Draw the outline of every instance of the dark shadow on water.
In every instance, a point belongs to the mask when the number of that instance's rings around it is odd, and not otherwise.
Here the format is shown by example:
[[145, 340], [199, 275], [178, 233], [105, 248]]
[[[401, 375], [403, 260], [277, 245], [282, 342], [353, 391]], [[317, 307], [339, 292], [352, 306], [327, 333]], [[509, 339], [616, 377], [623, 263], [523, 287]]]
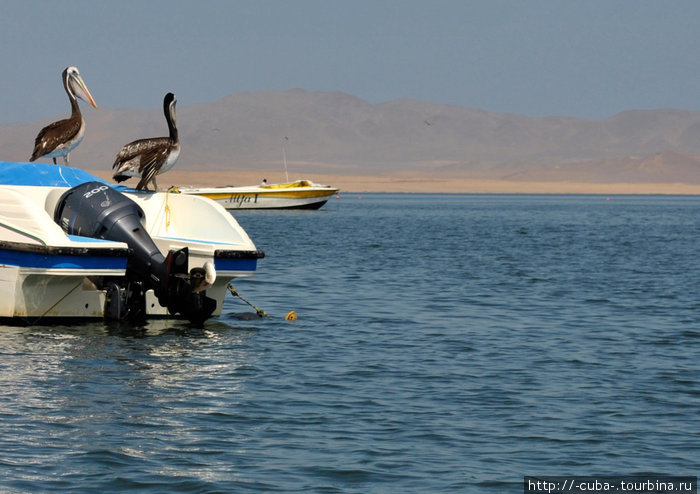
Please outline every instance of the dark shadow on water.
[[233, 330], [238, 331], [256, 331], [260, 329], [249, 325], [241, 326], [234, 321], [227, 322], [221, 319], [211, 319], [201, 324], [194, 324], [186, 320], [170, 319], [152, 319], [139, 324], [131, 324], [127, 322], [115, 321], [106, 321], [102, 323], [107, 335], [128, 338], [145, 338], [158, 336], [160, 337], [169, 335], [190, 338], [210, 338], [212, 334], [225, 332]]
[[30, 333], [61, 334], [79, 336], [98, 336], [128, 338], [139, 338], [160, 337], [169, 335], [190, 338], [210, 338], [213, 334], [231, 331], [257, 331], [261, 329], [254, 325], [256, 320], [263, 319], [255, 313], [232, 313], [222, 315], [218, 318], [211, 319], [201, 324], [193, 324], [186, 320], [163, 318], [153, 318], [142, 322], [113, 321], [98, 319], [87, 320], [83, 319], [42, 319], [40, 324], [29, 324], [28, 322], [11, 319], [0, 321], [0, 327], [4, 330], [10, 330], [21, 333]]

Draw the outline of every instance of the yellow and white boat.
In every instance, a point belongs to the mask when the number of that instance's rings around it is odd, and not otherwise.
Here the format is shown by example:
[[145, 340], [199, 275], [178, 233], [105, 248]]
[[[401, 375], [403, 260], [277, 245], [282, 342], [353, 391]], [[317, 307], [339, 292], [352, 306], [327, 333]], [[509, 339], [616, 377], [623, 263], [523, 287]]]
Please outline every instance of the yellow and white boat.
[[232, 186], [199, 188], [189, 187], [179, 187], [179, 193], [203, 196], [215, 201], [228, 210], [249, 209], [319, 209], [340, 189], [325, 185], [318, 184], [308, 180], [298, 180], [298, 181], [276, 184], [269, 184], [265, 183], [255, 186]]

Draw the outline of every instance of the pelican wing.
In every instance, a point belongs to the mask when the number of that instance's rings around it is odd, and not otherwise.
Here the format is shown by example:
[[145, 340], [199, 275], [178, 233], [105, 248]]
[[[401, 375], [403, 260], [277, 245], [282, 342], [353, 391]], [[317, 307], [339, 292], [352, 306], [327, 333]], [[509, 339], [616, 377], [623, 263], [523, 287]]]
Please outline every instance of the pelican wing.
[[144, 188], [156, 175], [163, 164], [166, 162], [169, 150], [169, 146], [161, 146], [150, 149], [141, 155], [141, 160], [139, 170], [141, 174], [141, 178], [136, 187], [137, 190]]
[[[153, 150], [167, 145], [168, 139], [167, 137], [158, 138], [140, 139], [124, 145], [118, 154], [113, 165], [113, 169], [120, 167], [120, 165], [130, 161], [133, 159], [148, 153]], [[143, 164], [143, 159], [141, 161]]]
[[72, 140], [80, 132], [80, 122], [72, 118], [68, 118], [54, 122], [41, 129], [36, 138], [33, 152], [30, 161], [33, 161], [43, 156], [56, 150], [61, 145]]

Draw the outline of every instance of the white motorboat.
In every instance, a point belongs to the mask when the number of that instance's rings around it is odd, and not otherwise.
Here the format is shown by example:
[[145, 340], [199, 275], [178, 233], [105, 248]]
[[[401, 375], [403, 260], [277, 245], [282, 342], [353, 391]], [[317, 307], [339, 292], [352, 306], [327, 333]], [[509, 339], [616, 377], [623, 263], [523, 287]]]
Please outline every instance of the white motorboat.
[[202, 196], [214, 200], [228, 210], [245, 209], [319, 209], [340, 189], [325, 185], [318, 184], [308, 180], [298, 180], [298, 181], [276, 184], [263, 184], [255, 186], [233, 186], [200, 188], [188, 187], [182, 187], [178, 189], [182, 194]]
[[259, 258], [264, 257], [233, 217], [216, 202], [193, 195], [140, 191], [111, 185], [82, 170], [52, 164], [0, 162], [0, 319], [31, 323], [50, 318], [98, 318], [137, 320], [153, 316], [182, 317], [198, 323], [221, 313], [228, 283], [234, 278], [253, 275]]

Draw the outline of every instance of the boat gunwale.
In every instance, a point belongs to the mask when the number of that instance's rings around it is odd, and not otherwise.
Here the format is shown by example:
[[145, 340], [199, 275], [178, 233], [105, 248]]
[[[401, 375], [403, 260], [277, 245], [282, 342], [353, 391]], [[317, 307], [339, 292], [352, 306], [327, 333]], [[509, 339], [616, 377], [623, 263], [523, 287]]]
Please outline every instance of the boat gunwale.
[[218, 249], [214, 251], [214, 258], [229, 259], [261, 259], [265, 257], [264, 251], [260, 250], [251, 250], [245, 251], [222, 249]]
[[[129, 248], [114, 247], [58, 246], [32, 244], [2, 240], [0, 240], [0, 251], [4, 250], [49, 255], [89, 256], [100, 257], [126, 257], [129, 253]], [[253, 250], [216, 249], [214, 252], [214, 258], [236, 259], [261, 259], [265, 257], [264, 251], [258, 249]]]
[[255, 194], [270, 195], [277, 194], [288, 195], [289, 193], [308, 192], [314, 192], [332, 195], [341, 189], [335, 187], [322, 185], [316, 185], [314, 186], [297, 187], [243, 186], [230, 186], [208, 187], [179, 187], [179, 193], [187, 195], [195, 195], [218, 194], [224, 195]]
[[24, 252], [47, 255], [64, 256], [80, 256], [103, 257], [127, 257], [130, 248], [106, 246], [69, 246], [41, 245], [10, 241], [4, 240], [0, 240], [0, 250], [6, 250], [20, 252]]

